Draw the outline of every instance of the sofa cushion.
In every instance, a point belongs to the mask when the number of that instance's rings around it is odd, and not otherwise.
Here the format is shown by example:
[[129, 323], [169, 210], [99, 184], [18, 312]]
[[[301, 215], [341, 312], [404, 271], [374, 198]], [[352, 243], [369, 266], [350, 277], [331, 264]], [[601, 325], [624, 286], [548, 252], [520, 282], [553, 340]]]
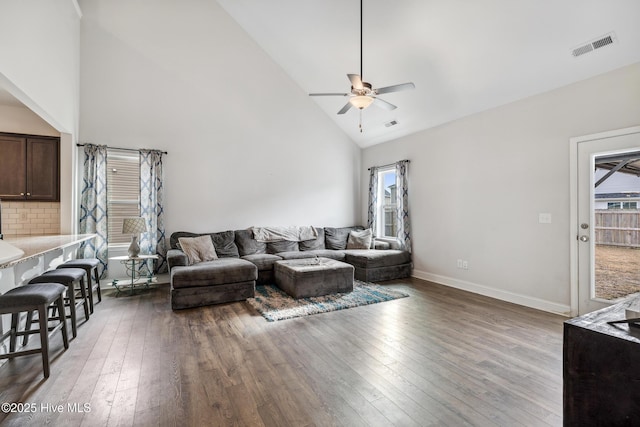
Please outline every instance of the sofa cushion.
[[170, 248], [173, 249], [181, 249], [179, 245], [179, 238], [182, 237], [196, 237], [202, 234], [191, 233], [189, 232], [175, 232], [171, 234], [170, 239]]
[[299, 250], [302, 251], [316, 250], [321, 249], [325, 249], [325, 239], [324, 228], [318, 227], [314, 227], [317, 233], [317, 238], [315, 239], [307, 240], [299, 242]]
[[226, 231], [217, 233], [212, 233], [211, 236], [217, 253], [219, 258], [232, 257], [239, 258], [239, 253], [238, 248], [235, 243], [235, 234], [233, 230]]
[[390, 243], [388, 242], [374, 239], [373, 244], [373, 248], [376, 249], [390, 249], [391, 247]]
[[218, 258], [211, 237], [207, 235], [194, 237], [180, 237], [178, 240], [183, 251], [187, 256], [190, 264], [194, 264], [205, 261], [210, 261]]
[[325, 243], [326, 249], [341, 250], [346, 249], [349, 233], [353, 230], [362, 230], [365, 228], [357, 225], [352, 227], [348, 227], [336, 228], [326, 227], [324, 228], [325, 238]]
[[277, 254], [281, 252], [298, 251], [299, 249], [298, 242], [292, 241], [277, 241], [275, 242], [269, 242], [265, 245], [267, 245], [267, 254]]
[[366, 229], [361, 231], [355, 230], [350, 231], [347, 242], [346, 249], [370, 249], [372, 244], [373, 235], [371, 229]]
[[171, 271], [171, 283], [173, 288], [180, 288], [221, 285], [240, 282], [255, 281], [257, 277], [257, 269], [256, 265], [246, 260], [235, 258], [219, 258], [221, 259], [211, 261], [198, 263], [191, 266], [176, 266]]
[[219, 258], [232, 257], [238, 258], [239, 254], [238, 249], [235, 243], [235, 234], [233, 230], [216, 233], [202, 233], [180, 232], [173, 232], [170, 238], [170, 245], [172, 249], [180, 249], [179, 242], [179, 237], [196, 237], [206, 235], [210, 235], [214, 245], [217, 254]]
[[167, 252], [166, 258], [170, 269], [176, 266], [188, 266], [188, 258], [185, 253], [181, 250], [177, 249], [169, 249]]
[[301, 259], [306, 258], [321, 257], [328, 258], [336, 260], [342, 260], [346, 257], [343, 251], [323, 249], [319, 249], [317, 250], [297, 251], [287, 252], [283, 252], [276, 254], [283, 259]]
[[266, 243], [256, 241], [253, 236], [253, 233], [251, 229], [244, 230], [235, 230], [235, 242], [241, 257], [249, 255], [258, 254], [266, 254]]
[[354, 266], [354, 267], [365, 268], [365, 269], [372, 268], [385, 267], [406, 264], [411, 262], [411, 257], [409, 252], [400, 250], [370, 250], [363, 249], [361, 250], [345, 250], [345, 261]]
[[240, 258], [251, 262], [256, 265], [259, 271], [271, 270], [275, 262], [284, 259], [279, 256], [270, 254], [253, 254], [249, 255], [245, 255]]

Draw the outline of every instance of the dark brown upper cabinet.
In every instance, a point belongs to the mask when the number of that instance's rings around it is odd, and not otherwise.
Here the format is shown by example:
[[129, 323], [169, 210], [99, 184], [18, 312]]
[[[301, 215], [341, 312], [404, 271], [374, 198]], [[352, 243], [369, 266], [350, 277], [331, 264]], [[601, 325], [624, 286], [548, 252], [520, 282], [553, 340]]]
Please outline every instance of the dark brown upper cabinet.
[[0, 133], [0, 199], [11, 200], [38, 201], [59, 201], [59, 152], [60, 138], [39, 136]]

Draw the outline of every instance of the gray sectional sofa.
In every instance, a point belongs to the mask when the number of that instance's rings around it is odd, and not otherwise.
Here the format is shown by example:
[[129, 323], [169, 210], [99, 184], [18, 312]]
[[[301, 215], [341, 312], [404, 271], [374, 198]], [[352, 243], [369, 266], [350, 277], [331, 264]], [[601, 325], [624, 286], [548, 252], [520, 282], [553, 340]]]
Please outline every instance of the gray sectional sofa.
[[[255, 284], [267, 284], [274, 283], [274, 263], [280, 260], [319, 257], [329, 258], [345, 262], [354, 266], [354, 279], [373, 282], [410, 277], [412, 265], [409, 252], [390, 248], [387, 242], [375, 242], [375, 249], [347, 249], [347, 241], [351, 230], [364, 230], [361, 226], [339, 228], [325, 227], [315, 227], [318, 238], [298, 242], [294, 241], [281, 241], [265, 243], [256, 241], [251, 229], [199, 234], [186, 232], [176, 232], [171, 235], [170, 246], [167, 256], [171, 280], [171, 300], [172, 310], [243, 300], [254, 296]], [[182, 237], [195, 237], [210, 234], [218, 259], [189, 265], [187, 255], [179, 248], [178, 239]]]

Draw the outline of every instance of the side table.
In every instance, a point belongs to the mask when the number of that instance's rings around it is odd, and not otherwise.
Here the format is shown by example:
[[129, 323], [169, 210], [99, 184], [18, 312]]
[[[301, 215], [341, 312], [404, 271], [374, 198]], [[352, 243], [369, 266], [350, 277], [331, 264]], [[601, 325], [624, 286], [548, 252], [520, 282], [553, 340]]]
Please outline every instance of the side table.
[[[148, 290], [150, 284], [155, 279], [153, 275], [153, 268], [149, 268], [148, 262], [159, 258], [158, 255], [139, 255], [135, 257], [123, 256], [110, 257], [109, 260], [119, 261], [124, 265], [128, 279], [121, 282], [119, 279], [113, 279], [112, 284], [117, 290], [116, 296], [117, 296], [128, 287], [132, 295], [136, 287], [143, 287]], [[144, 263], [149, 274], [143, 275], [140, 274], [139, 267]]]

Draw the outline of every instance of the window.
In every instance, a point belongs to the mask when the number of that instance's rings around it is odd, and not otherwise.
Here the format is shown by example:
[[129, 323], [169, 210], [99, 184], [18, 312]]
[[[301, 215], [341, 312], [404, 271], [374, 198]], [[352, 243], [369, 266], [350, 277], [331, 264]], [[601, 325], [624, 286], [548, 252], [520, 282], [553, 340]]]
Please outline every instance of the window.
[[633, 210], [638, 209], [638, 202], [608, 202], [607, 205], [607, 209], [616, 209]]
[[396, 175], [395, 168], [381, 170], [378, 174], [378, 225], [377, 236], [384, 237], [395, 238], [397, 234], [396, 196], [397, 195], [396, 186]]
[[131, 236], [122, 234], [122, 226], [123, 218], [140, 216], [139, 206], [140, 202], [140, 162], [138, 153], [109, 149], [107, 153], [107, 182], [108, 238], [109, 244], [129, 244]]

